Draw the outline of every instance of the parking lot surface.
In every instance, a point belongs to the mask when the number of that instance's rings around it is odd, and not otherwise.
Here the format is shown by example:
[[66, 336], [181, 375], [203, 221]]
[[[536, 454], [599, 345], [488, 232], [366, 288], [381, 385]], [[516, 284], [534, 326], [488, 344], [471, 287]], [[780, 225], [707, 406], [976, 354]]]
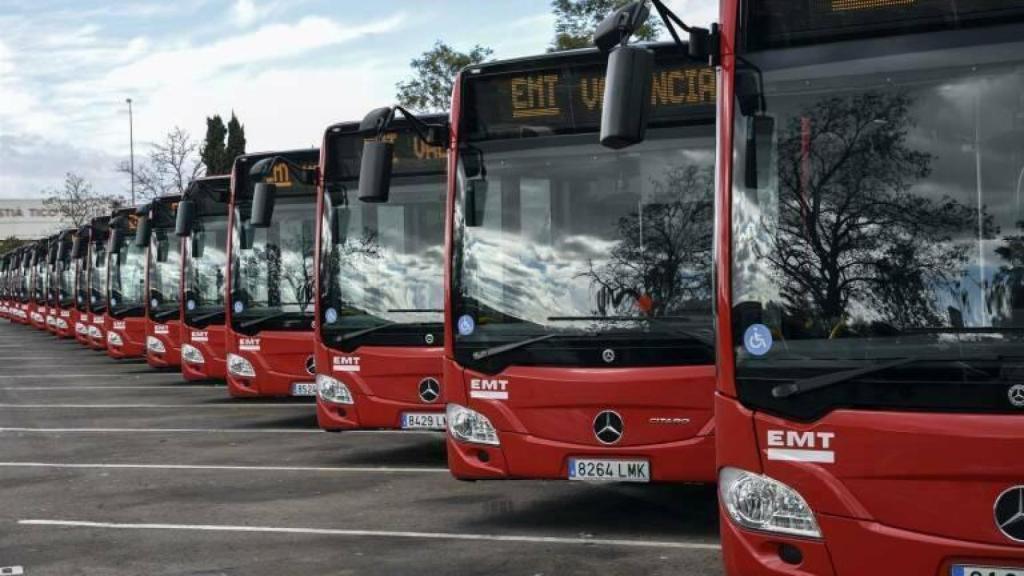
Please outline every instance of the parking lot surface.
[[62, 575], [457, 574], [561, 575], [566, 574], [720, 575], [715, 489], [705, 486], [656, 486], [524, 481], [467, 483], [453, 480], [446, 470], [444, 438], [440, 434], [373, 431], [332, 434], [318, 431], [311, 402], [231, 400], [220, 383], [185, 383], [177, 372], [156, 372], [140, 361], [115, 361], [75, 343], [2, 321], [0, 333], [0, 567], [20, 567], [25, 575]]

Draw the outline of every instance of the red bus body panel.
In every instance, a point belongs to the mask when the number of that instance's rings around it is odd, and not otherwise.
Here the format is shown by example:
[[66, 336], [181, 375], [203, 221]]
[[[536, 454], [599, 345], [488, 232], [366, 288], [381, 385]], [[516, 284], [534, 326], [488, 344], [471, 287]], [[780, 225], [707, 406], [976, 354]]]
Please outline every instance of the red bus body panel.
[[226, 378], [226, 362], [225, 339], [226, 330], [224, 325], [211, 325], [201, 329], [195, 329], [183, 324], [181, 331], [181, 341], [196, 348], [203, 354], [204, 364], [192, 364], [182, 360], [181, 369], [183, 378], [188, 381], [207, 380], [211, 379], [222, 380]]
[[296, 383], [310, 383], [315, 381], [315, 374], [306, 371], [306, 364], [312, 354], [314, 346], [313, 333], [308, 331], [284, 332], [265, 331], [254, 337], [241, 335], [229, 329], [226, 345], [227, 352], [241, 356], [251, 362], [257, 374], [255, 378], [241, 378], [228, 373], [227, 378], [228, 390], [232, 397], [283, 397], [292, 395], [292, 385]]
[[[348, 355], [318, 343], [316, 361], [322, 373], [332, 376], [345, 384], [353, 395], [354, 405], [336, 404], [317, 398], [317, 416], [320, 427], [326, 430], [340, 430], [358, 428], [401, 428], [402, 412], [444, 412], [445, 406], [442, 386], [442, 397], [431, 403], [424, 403], [418, 396], [418, 386], [423, 379], [429, 377], [442, 381], [441, 371], [443, 350], [439, 348], [363, 347]], [[357, 357], [359, 371], [343, 371], [335, 368], [334, 359]]]
[[166, 351], [162, 355], [146, 348], [146, 361], [152, 368], [178, 368], [181, 364], [181, 324], [179, 320], [171, 320], [165, 323], [156, 322], [146, 317], [145, 323], [146, 337], [156, 338], [162, 342]]
[[[106, 344], [106, 353], [113, 359], [143, 358], [145, 354], [145, 342], [146, 330], [144, 317], [132, 317], [118, 320], [105, 314], [104, 331], [108, 338]], [[122, 345], [118, 346], [110, 343], [109, 338], [110, 331], [116, 333], [122, 338]]]
[[75, 324], [78, 318], [78, 311], [73, 308], [64, 309], [59, 307], [56, 317], [57, 318], [56, 329], [56, 333], [60, 338], [67, 339], [75, 336]]
[[96, 350], [107, 350], [106, 336], [108, 321], [107, 314], [90, 314], [89, 316], [91, 325], [96, 329], [89, 332], [89, 346]]

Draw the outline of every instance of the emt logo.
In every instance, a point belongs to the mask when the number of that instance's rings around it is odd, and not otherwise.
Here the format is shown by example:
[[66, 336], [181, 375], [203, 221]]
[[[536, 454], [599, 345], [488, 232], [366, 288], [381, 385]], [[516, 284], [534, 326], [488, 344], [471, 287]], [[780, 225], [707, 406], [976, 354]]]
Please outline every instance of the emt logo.
[[509, 396], [508, 391], [508, 380], [472, 378], [470, 382], [470, 397], [484, 399], [507, 400]]

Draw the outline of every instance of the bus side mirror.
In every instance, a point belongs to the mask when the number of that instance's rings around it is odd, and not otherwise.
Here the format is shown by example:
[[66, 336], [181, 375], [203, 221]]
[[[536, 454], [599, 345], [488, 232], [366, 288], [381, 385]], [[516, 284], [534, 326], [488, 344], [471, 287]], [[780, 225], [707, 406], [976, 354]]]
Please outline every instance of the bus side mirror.
[[753, 190], [765, 188], [770, 185], [772, 170], [771, 162], [775, 154], [775, 118], [764, 115], [747, 117], [746, 143], [745, 150], [745, 187]]
[[150, 216], [146, 215], [140, 217], [138, 220], [134, 244], [139, 247], [145, 247], [149, 244], [152, 232]]
[[119, 228], [112, 228], [110, 234], [110, 254], [118, 254], [120, 251], [121, 245], [124, 239], [124, 231]]
[[198, 234], [194, 234], [189, 237], [191, 258], [198, 259], [203, 257], [204, 246], [205, 242], [203, 240], [202, 236]]
[[276, 184], [259, 182], [255, 184], [252, 208], [250, 218], [250, 222], [253, 227], [262, 228], [266, 228], [271, 225], [276, 193]]
[[196, 206], [194, 200], [183, 200], [178, 203], [175, 225], [175, 234], [180, 237], [185, 237], [191, 235], [195, 217]]
[[80, 234], [76, 235], [72, 243], [71, 250], [71, 258], [76, 259], [84, 257], [85, 255], [87, 243], [82, 239], [84, 235]]
[[332, 207], [330, 216], [331, 234], [335, 245], [339, 245], [344, 244], [347, 240], [347, 236], [351, 213], [348, 207]]
[[601, 122], [600, 141], [603, 146], [613, 149], [621, 149], [643, 141], [651, 108], [651, 87], [654, 64], [654, 54], [649, 50], [638, 46], [622, 45], [611, 50], [608, 59]]
[[243, 223], [239, 228], [239, 245], [242, 250], [251, 250], [254, 245], [254, 226], [248, 223]]
[[386, 203], [388, 200], [393, 161], [394, 147], [393, 143], [374, 141], [364, 141], [360, 172], [358, 197], [361, 201], [369, 203]]
[[466, 194], [464, 206], [464, 222], [466, 227], [478, 227], [482, 225], [484, 217], [484, 209], [486, 202], [486, 196], [488, 187], [486, 180], [468, 180], [466, 186]]

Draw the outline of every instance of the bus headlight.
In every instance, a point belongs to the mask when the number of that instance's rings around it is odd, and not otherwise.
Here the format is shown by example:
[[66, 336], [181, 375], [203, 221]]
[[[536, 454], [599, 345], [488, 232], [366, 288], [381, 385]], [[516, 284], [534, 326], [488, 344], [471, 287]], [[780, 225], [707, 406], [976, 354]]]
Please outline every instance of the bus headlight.
[[67, 330], [68, 326], [67, 322], [63, 319], [57, 317], [56, 322], [57, 328], [61, 330]]
[[158, 354], [162, 354], [166, 353], [166, 349], [164, 345], [161, 340], [155, 337], [151, 336], [147, 336], [146, 341], [146, 348], [151, 352]]
[[316, 375], [317, 392], [319, 397], [324, 401], [339, 404], [354, 404], [354, 400], [350, 391], [346, 385], [335, 378], [321, 374]]
[[788, 534], [803, 537], [820, 538], [821, 534], [813, 512], [804, 499], [796, 490], [774, 479], [735, 468], [722, 468], [719, 481], [720, 497], [731, 519], [740, 526], [754, 530]]
[[183, 344], [181, 350], [182, 358], [184, 362], [192, 364], [205, 364], [205, 359], [200, 350], [197, 348], [189, 344]]
[[89, 335], [94, 338], [102, 339], [102, 333], [100, 329], [94, 325], [90, 325], [87, 330]]
[[112, 331], [107, 331], [107, 340], [108, 344], [115, 346], [123, 346], [123, 341], [121, 337], [116, 332]]
[[227, 356], [227, 368], [229, 373], [235, 376], [247, 378], [254, 378], [256, 374], [253, 366], [246, 358], [230, 353]]
[[464, 442], [493, 445], [501, 445], [496, 430], [486, 416], [468, 408], [455, 404], [448, 403], [447, 408], [447, 420], [448, 432], [456, 439]]

